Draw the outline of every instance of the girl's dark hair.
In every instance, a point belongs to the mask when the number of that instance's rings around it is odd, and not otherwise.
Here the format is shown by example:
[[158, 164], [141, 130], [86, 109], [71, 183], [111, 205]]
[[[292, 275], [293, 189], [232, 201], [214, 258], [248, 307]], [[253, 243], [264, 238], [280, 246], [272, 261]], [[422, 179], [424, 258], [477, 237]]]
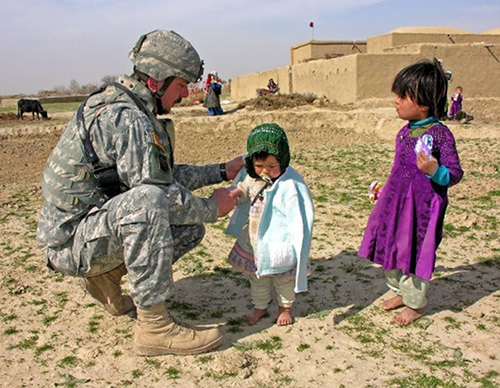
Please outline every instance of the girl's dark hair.
[[[270, 155], [272, 155], [268, 152], [263, 150], [257, 152], [252, 155], [252, 158], [259, 161], [264, 161]], [[275, 154], [274, 156], [276, 156]]]
[[253, 163], [254, 159], [258, 161], [263, 161], [271, 154], [264, 150], [262, 150], [255, 153], [251, 156], [247, 155], [244, 160], [247, 172], [251, 177], [256, 178], [258, 177], [255, 171]]
[[429, 113], [439, 118], [444, 117], [447, 98], [448, 82], [440, 63], [435, 57], [433, 61], [427, 60], [423, 60], [408, 66], [401, 70], [396, 76], [393, 82], [391, 91], [401, 98], [408, 96], [419, 105], [429, 107]]

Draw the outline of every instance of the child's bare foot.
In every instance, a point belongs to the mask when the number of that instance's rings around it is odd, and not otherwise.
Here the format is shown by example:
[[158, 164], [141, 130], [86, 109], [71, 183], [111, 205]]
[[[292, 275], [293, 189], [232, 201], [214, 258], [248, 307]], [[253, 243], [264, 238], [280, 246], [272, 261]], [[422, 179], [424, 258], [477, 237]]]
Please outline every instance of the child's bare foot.
[[425, 308], [417, 309], [413, 309], [407, 306], [404, 310], [397, 314], [392, 318], [391, 322], [396, 324], [400, 326], [406, 326], [424, 316]]
[[289, 308], [281, 307], [280, 305], [279, 309], [277, 321], [277, 325], [279, 326], [283, 326], [293, 324], [294, 320], [291, 314], [291, 308]]
[[267, 309], [254, 309], [253, 314], [249, 316], [246, 316], [247, 323], [250, 325], [254, 325], [255, 324], [261, 319], [265, 316], [266, 316], [268, 312]]
[[396, 309], [404, 306], [403, 300], [402, 296], [399, 296], [399, 295], [384, 301], [381, 306], [385, 311], [388, 311]]

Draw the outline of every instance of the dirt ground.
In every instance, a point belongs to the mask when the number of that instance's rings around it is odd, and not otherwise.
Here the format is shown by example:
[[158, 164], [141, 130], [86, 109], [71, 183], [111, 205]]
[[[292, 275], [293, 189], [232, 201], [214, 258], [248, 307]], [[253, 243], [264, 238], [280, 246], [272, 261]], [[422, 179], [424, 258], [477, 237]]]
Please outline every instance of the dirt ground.
[[[372, 206], [368, 199], [368, 186], [372, 180], [386, 181], [394, 155], [394, 136], [402, 124], [386, 100], [357, 106], [339, 107], [322, 100], [311, 104], [260, 101], [225, 105], [226, 115], [210, 118], [201, 106], [178, 108], [171, 114], [176, 126], [176, 162], [197, 164], [219, 162], [243, 153], [248, 132], [257, 124], [274, 121], [286, 128], [292, 149], [292, 164], [307, 180], [314, 198], [316, 215], [311, 258], [310, 292], [298, 295], [294, 311], [296, 324], [286, 327], [275, 326], [277, 306], [273, 301], [270, 316], [251, 328], [241, 319], [251, 308], [247, 278], [232, 271], [225, 260], [235, 240], [224, 234], [227, 217], [207, 226], [207, 234], [202, 244], [175, 264], [175, 295], [168, 303], [172, 314], [191, 324], [219, 326], [224, 333], [223, 345], [214, 352], [196, 356], [137, 357], [133, 351], [133, 318], [107, 316], [80, 287], [78, 279], [51, 274], [44, 266], [43, 251], [35, 241], [37, 217], [41, 206], [40, 177], [45, 161], [72, 113], [54, 113], [48, 121], [26, 119], [21, 122], [8, 115], [0, 115], [0, 267], [0, 364], [3, 386], [16, 387], [80, 386], [85, 387], [214, 387], [389, 387], [497, 387], [500, 383], [500, 239], [500, 100], [467, 100], [465, 108], [476, 118], [467, 125], [448, 123], [455, 136], [465, 175], [461, 183], [449, 191], [450, 203], [445, 222], [445, 237], [438, 251], [437, 267], [430, 288], [427, 316], [404, 329], [390, 324], [391, 315], [380, 308], [381, 302], [392, 295], [385, 286], [379, 268], [355, 255]], [[213, 188], [198, 190], [198, 196], [209, 196]], [[126, 277], [122, 287], [127, 291]]]

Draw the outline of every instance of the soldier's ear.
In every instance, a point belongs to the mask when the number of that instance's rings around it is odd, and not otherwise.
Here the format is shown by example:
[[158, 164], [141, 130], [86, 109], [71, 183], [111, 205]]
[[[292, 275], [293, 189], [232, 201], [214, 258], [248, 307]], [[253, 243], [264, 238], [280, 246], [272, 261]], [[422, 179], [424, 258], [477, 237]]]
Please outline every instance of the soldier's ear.
[[155, 93], [160, 89], [161, 85], [161, 83], [155, 79], [150, 77], [148, 77], [147, 81], [147, 85], [150, 90], [154, 93]]

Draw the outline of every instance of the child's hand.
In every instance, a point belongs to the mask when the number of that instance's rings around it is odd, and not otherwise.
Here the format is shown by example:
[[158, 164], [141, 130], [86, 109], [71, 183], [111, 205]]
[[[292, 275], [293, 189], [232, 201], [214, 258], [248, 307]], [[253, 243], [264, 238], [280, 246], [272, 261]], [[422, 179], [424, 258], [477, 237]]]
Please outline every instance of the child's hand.
[[233, 189], [228, 189], [229, 193], [229, 196], [236, 199], [236, 204], [239, 205], [240, 203], [240, 197], [242, 194], [242, 190], [238, 189], [239, 188], [235, 188]]
[[428, 175], [432, 176], [436, 171], [438, 167], [438, 163], [436, 159], [435, 158], [431, 156], [428, 158], [425, 153], [424, 151], [420, 151], [417, 156], [417, 165], [419, 169], [419, 170]]

